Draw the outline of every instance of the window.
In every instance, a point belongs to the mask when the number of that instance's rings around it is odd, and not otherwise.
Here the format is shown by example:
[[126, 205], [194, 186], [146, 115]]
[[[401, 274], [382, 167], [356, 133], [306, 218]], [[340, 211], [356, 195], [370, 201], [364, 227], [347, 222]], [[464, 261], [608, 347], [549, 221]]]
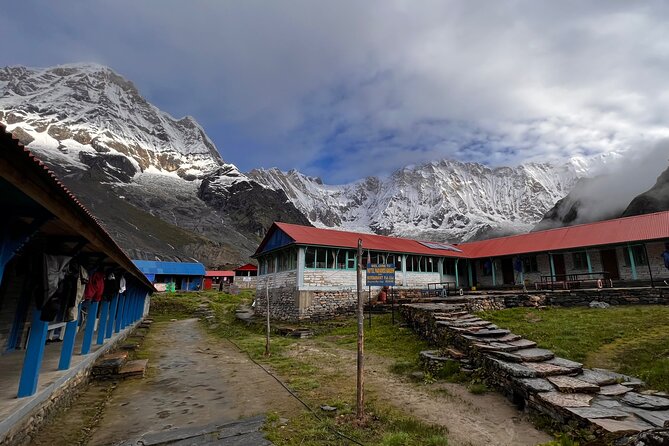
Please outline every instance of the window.
[[[644, 246], [640, 245], [630, 246], [632, 254], [634, 260], [635, 266], [643, 266], [648, 265], [648, 261], [644, 247]], [[627, 248], [624, 255], [625, 261], [625, 266], [630, 267], [631, 265], [629, 251]]]
[[329, 251], [325, 248], [316, 248], [316, 268], [327, 268], [327, 251]]
[[535, 273], [539, 272], [539, 270], [536, 256], [527, 256], [522, 258], [523, 266], [523, 272], [526, 273]]
[[294, 248], [286, 250], [279, 252], [278, 257], [278, 266], [277, 271], [279, 272], [283, 271], [287, 271], [296, 269], [296, 252]]
[[443, 269], [444, 267], [444, 274], [449, 275], [455, 275], [455, 260], [449, 259], [445, 259]]
[[305, 251], [305, 267], [308, 268], [316, 268], [316, 249], [313, 247], [307, 247]]
[[493, 262], [489, 259], [484, 260], [480, 261], [480, 265], [483, 277], [484, 276], [491, 276], [492, 274]]
[[439, 272], [438, 266], [439, 258], [435, 257], [422, 256], [414, 255], [408, 255], [406, 259], [406, 270], [413, 272]]
[[347, 269], [356, 269], [356, 259], [357, 253], [354, 251], [346, 251], [347, 258], [347, 262], [346, 265]]
[[398, 271], [402, 271], [402, 266], [403, 256], [401, 255], [396, 255], [395, 264], [395, 270]]
[[584, 270], [588, 269], [588, 265], [587, 254], [584, 252], [576, 252], [572, 254], [573, 262], [573, 268], [577, 270]]

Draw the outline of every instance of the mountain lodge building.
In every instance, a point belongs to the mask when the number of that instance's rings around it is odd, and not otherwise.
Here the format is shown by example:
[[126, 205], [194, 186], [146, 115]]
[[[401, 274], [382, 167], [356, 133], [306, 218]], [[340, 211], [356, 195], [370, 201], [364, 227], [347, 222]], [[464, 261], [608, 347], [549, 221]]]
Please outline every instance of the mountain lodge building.
[[254, 254], [260, 264], [257, 288], [257, 311], [264, 312], [265, 291], [270, 291], [270, 313], [278, 319], [303, 319], [327, 317], [352, 311], [356, 301], [356, 252], [358, 239], [363, 240], [363, 270], [367, 263], [395, 264], [395, 290], [399, 296], [415, 296], [427, 292], [444, 294], [444, 290], [471, 290], [511, 288], [521, 286], [529, 290], [567, 290], [579, 288], [607, 288], [624, 286], [661, 284], [669, 275], [661, 257], [669, 238], [669, 211], [662, 212], [459, 244], [438, 243], [280, 223], [274, 223]]

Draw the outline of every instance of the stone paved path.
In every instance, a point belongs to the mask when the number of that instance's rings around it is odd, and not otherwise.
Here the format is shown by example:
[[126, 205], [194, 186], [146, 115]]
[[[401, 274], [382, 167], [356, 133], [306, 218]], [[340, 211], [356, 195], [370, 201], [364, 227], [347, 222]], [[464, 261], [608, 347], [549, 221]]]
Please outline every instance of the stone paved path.
[[123, 382], [115, 391], [104, 412], [103, 418], [94, 433], [89, 444], [100, 445], [116, 443], [150, 433], [167, 432], [174, 429], [235, 421], [239, 419], [265, 413], [270, 410], [279, 410], [284, 414], [299, 411], [298, 405], [277, 382], [249, 360], [246, 355], [224, 340], [212, 338], [202, 330], [196, 318], [154, 325], [147, 336], [146, 345], [153, 351], [146, 379]]

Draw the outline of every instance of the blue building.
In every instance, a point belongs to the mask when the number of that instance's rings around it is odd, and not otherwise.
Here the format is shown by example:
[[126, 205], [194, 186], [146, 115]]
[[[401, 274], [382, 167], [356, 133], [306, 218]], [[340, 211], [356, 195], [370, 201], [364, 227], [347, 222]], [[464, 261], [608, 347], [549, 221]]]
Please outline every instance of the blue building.
[[132, 260], [139, 269], [153, 284], [157, 284], [156, 289], [161, 290], [160, 284], [174, 283], [177, 290], [186, 291], [196, 291], [202, 289], [203, 283], [203, 279], [206, 273], [204, 265], [200, 263], [192, 262], [176, 262], [156, 261]]

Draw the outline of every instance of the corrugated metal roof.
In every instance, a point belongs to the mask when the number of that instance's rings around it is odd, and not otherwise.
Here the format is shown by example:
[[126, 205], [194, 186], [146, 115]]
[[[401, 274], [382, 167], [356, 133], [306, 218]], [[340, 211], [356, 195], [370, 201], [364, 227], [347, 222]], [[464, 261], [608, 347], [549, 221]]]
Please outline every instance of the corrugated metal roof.
[[[352, 232], [318, 228], [284, 223], [274, 223], [265, 240], [269, 238], [274, 230], [278, 229], [284, 232], [294, 240], [294, 244], [303, 245], [310, 245], [327, 246], [357, 249], [358, 239], [362, 239], [363, 249], [377, 251], [403, 253], [437, 256], [464, 257], [464, 254], [448, 250], [430, 248], [416, 240]], [[261, 254], [264, 244], [261, 243], [255, 255]]]
[[365, 250], [464, 258], [480, 258], [506, 256], [539, 252], [556, 251], [655, 240], [669, 239], [669, 211], [629, 217], [511, 236], [454, 245], [461, 253], [448, 250], [430, 248], [419, 241], [400, 238], [319, 228], [282, 223], [275, 223], [257, 250], [255, 255], [262, 253], [266, 242], [278, 228], [295, 241], [289, 244], [327, 246], [346, 248], [357, 248], [357, 239], [362, 239]]
[[258, 270], [258, 267], [255, 265], [248, 263], [246, 264], [241, 266], [234, 269], [234, 271], [254, 271]]
[[205, 277], [232, 277], [235, 275], [234, 271], [220, 270], [216, 271], [206, 271]]
[[133, 260], [134, 264], [145, 274], [166, 274], [179, 275], [200, 276], [204, 276], [206, 271], [204, 265], [200, 263], [190, 262], [171, 262], [155, 261]]
[[566, 250], [570, 249], [619, 244], [662, 239], [669, 239], [669, 211], [628, 217], [593, 223], [541, 231], [462, 244], [458, 245], [470, 258], [494, 257], [539, 252]]

